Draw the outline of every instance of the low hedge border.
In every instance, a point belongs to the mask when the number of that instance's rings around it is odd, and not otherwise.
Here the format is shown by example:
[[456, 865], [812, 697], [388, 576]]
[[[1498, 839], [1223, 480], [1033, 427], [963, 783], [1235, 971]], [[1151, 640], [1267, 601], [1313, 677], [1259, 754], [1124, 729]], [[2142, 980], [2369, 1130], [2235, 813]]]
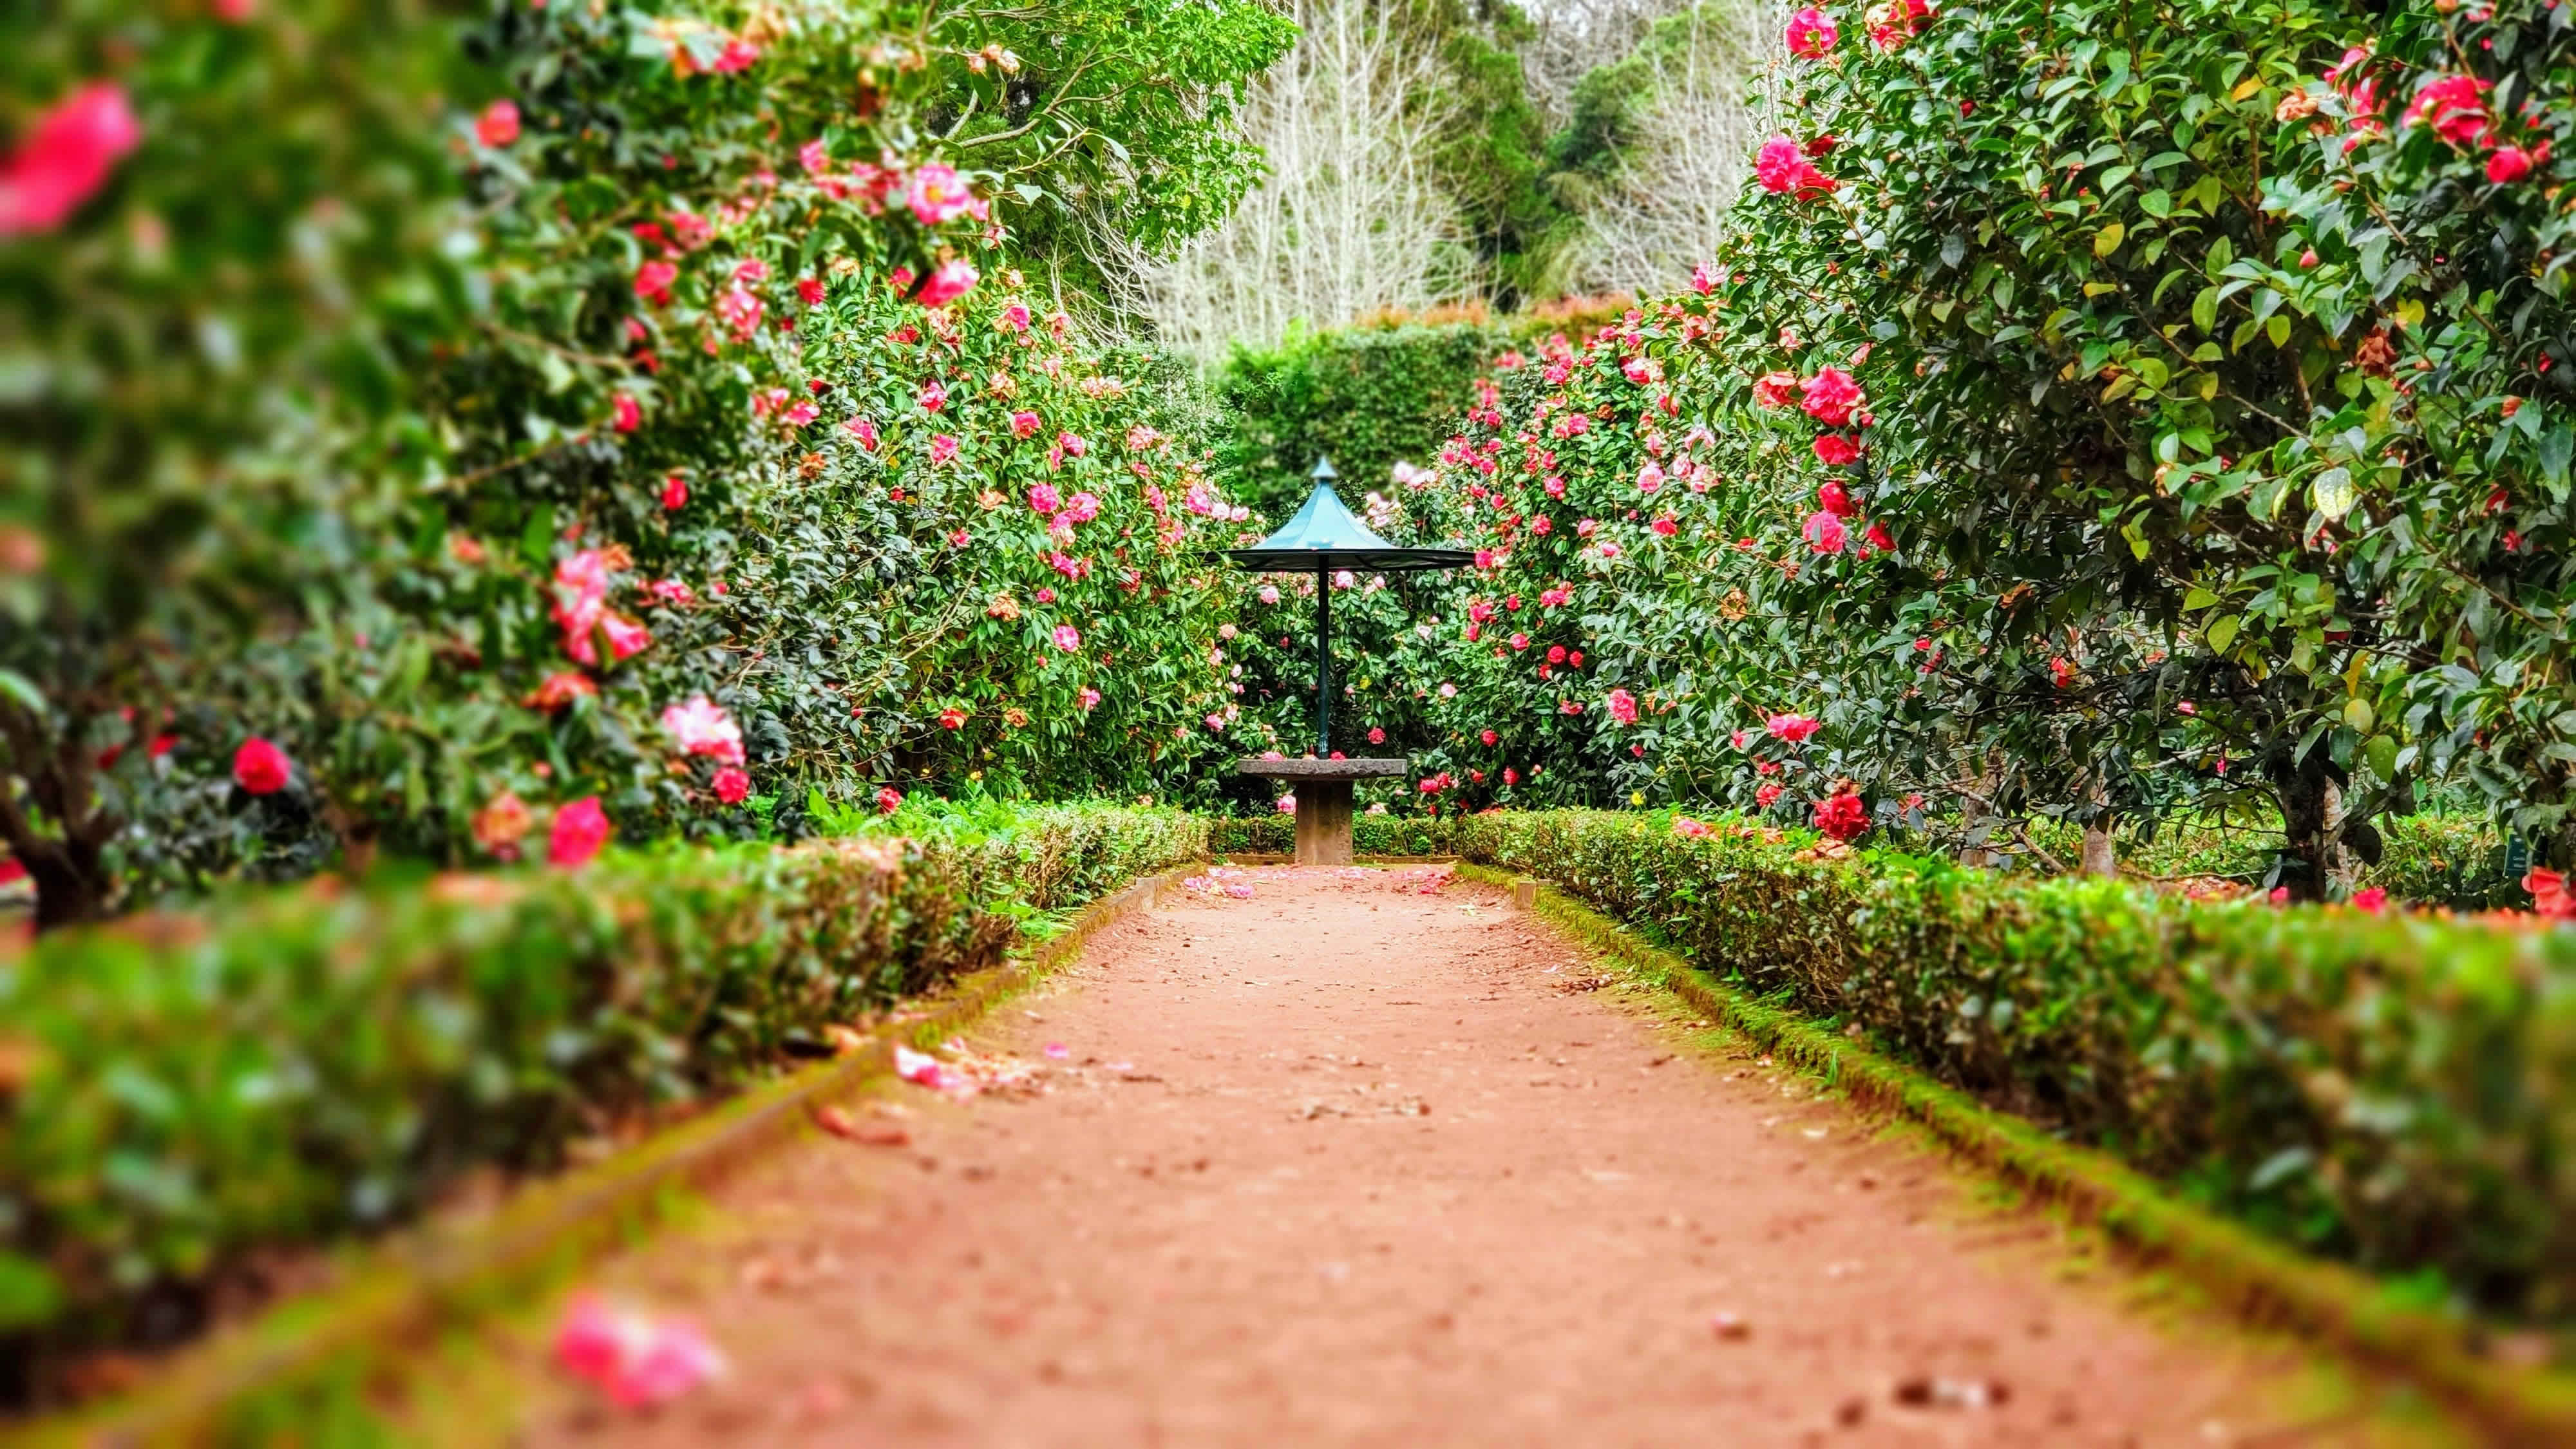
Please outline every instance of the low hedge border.
[[[2544, 1446], [2576, 1442], [2576, 1376], [2506, 1367], [2480, 1354], [2477, 1324], [2389, 1301], [2386, 1286], [2355, 1269], [2309, 1257], [2212, 1213], [2173, 1199], [2159, 1183], [2099, 1151], [2068, 1144], [1790, 1010], [1764, 1003], [1584, 905], [1552, 882], [1539, 882], [1534, 909], [1585, 946], [1666, 987], [1700, 1013], [1762, 1050], [1839, 1090], [1867, 1110], [1920, 1125], [1968, 1160], [2089, 1222], [2135, 1258], [2174, 1270], [2246, 1320], [2312, 1333], [2367, 1364], [2400, 1373], [2506, 1444]], [[1467, 878], [1508, 888], [1521, 878], [1518, 872], [1463, 861], [1456, 869]]]
[[908, 809], [858, 835], [793, 846], [666, 847], [606, 854], [581, 873], [524, 871], [258, 893], [197, 911], [48, 936], [0, 963], [0, 1358], [15, 1381], [0, 1392], [38, 1411], [80, 1398], [97, 1353], [180, 1342], [272, 1262], [387, 1233], [483, 1178], [528, 1181], [834, 1052], [833, 1028], [991, 964], [1050, 915], [1204, 852], [1205, 823], [1179, 812], [1093, 807]]
[[428, 1342], [441, 1330], [543, 1289], [598, 1254], [667, 1218], [677, 1194], [706, 1188], [736, 1167], [787, 1141], [819, 1136], [812, 1112], [892, 1073], [896, 1043], [928, 1047], [963, 1029], [1073, 960], [1096, 931], [1158, 903], [1184, 874], [1177, 869], [1140, 879], [1086, 907], [1060, 932], [995, 966], [955, 978], [914, 1014], [875, 1028], [845, 1054], [756, 1088], [589, 1167], [531, 1186], [487, 1219], [463, 1224], [432, 1224], [378, 1246], [340, 1288], [280, 1304], [184, 1353], [134, 1396], [31, 1425], [8, 1441], [31, 1447], [244, 1442], [250, 1415], [273, 1421], [306, 1386], [321, 1391], [374, 1382], [392, 1355]]

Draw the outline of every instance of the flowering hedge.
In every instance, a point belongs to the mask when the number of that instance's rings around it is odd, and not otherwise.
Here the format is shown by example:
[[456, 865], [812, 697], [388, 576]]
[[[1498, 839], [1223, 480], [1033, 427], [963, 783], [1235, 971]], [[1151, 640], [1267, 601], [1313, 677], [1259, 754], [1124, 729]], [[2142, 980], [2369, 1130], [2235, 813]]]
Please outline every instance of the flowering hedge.
[[1408, 618], [1421, 647], [1377, 674], [1419, 719], [1418, 753], [1451, 804], [1718, 800], [1858, 834], [1877, 826], [1943, 824], [1975, 846], [1997, 818], [2101, 825], [2256, 806], [2281, 818], [2287, 843], [2264, 883], [2340, 897], [2385, 849], [2388, 824], [2438, 797], [2470, 800], [2563, 859], [2568, 581], [2556, 546], [2576, 434], [2566, 315], [2576, 60], [2566, 8], [2544, 1], [2396, 14], [2331, 0], [2135, 7], [2014, 0], [1941, 8], [1899, 0], [1860, 12], [1800, 11], [1768, 87], [1782, 119], [1718, 253], [1686, 290], [1500, 372], [1426, 475], [1395, 490], [1400, 535], [1478, 547], [1479, 571]]
[[[755, 795], [799, 801], [810, 783], [850, 799], [904, 778], [940, 712], [923, 680], [960, 660], [925, 659], [914, 614], [849, 620], [878, 656], [841, 659], [864, 713], [822, 715], [808, 678], [784, 678], [775, 621], [951, 571], [915, 556], [944, 518], [876, 516], [814, 485], [941, 494], [1021, 487], [984, 415], [948, 456], [885, 413], [912, 475], [870, 475], [818, 440], [883, 376], [959, 385], [952, 308], [976, 305], [976, 360], [991, 352], [995, 283], [1016, 258], [1081, 275], [1081, 229], [1108, 227], [1155, 246], [1211, 225], [1258, 172], [1227, 120], [1245, 82], [1285, 48], [1292, 27], [1252, 0], [1175, 7], [1107, 0], [917, 13], [848, 0], [492, 7], [476, 20], [417, 3], [278, 0], [150, 12], [103, 2], [60, 7], [0, 57], [0, 296], [8, 300], [7, 484], [0, 486], [0, 841], [36, 882], [45, 925], [97, 915], [132, 896], [238, 873], [285, 877], [389, 848], [453, 859], [507, 851], [568, 809], [577, 834], [747, 833]], [[1207, 686], [1119, 671], [1117, 736], [1193, 704]], [[1169, 412], [1095, 392], [1048, 421], [1109, 446]], [[1027, 367], [1097, 381], [1078, 341], [1042, 323]], [[738, 570], [769, 594], [736, 614]]]
[[245, 897], [207, 912], [53, 933], [0, 964], [0, 1337], [31, 1377], [11, 1390], [46, 1398], [78, 1349], [191, 1332], [260, 1255], [388, 1228], [436, 1202], [473, 1172], [542, 1172], [583, 1140], [604, 1140], [802, 1058], [831, 1052], [825, 1030], [995, 959], [1028, 913], [1065, 908], [1204, 851], [1205, 824], [1170, 810], [1051, 807], [961, 812], [911, 808], [865, 833], [790, 848], [677, 846], [604, 854], [578, 879], [555, 872], [447, 875], [359, 892], [317, 885]]
[[2576, 1142], [2576, 934], [2530, 922], [2377, 915], [2351, 908], [2197, 904], [2096, 880], [2016, 881], [1931, 858], [1845, 849], [1808, 832], [1656, 814], [1571, 812], [1475, 814], [1455, 823], [1462, 856], [1537, 874], [1659, 938], [1718, 976], [1854, 1032], [1948, 1081], [2170, 1180], [2179, 1191], [2310, 1249], [2348, 1256], [2381, 1273], [2436, 1273], [2447, 1288], [2486, 1308], [2563, 1324], [2576, 1310], [2576, 1192], [2562, 1167]]

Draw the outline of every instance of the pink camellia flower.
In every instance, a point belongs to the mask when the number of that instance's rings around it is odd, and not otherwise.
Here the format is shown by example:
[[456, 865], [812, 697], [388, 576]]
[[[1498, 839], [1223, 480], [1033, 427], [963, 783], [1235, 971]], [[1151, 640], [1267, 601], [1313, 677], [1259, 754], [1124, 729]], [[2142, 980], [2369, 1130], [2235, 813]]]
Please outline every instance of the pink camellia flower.
[[962, 259], [953, 259], [938, 266], [923, 285], [917, 298], [918, 303], [927, 308], [942, 306], [969, 292], [981, 280], [977, 269]]
[[1509, 637], [1510, 647], [1516, 651], [1526, 650], [1531, 642], [1526, 633], [1516, 632]]
[[1801, 408], [1811, 417], [1828, 427], [1843, 428], [1849, 421], [1854, 409], [1864, 401], [1864, 393], [1850, 374], [1838, 367], [1827, 365], [1799, 384], [1802, 394]]
[[938, 379], [934, 378], [923, 383], [918, 389], [916, 395], [917, 404], [925, 411], [935, 413], [943, 410], [948, 398], [947, 391]]
[[1041, 482], [1030, 487], [1027, 494], [1028, 504], [1032, 512], [1041, 516], [1050, 516], [1061, 508], [1062, 500], [1058, 491], [1052, 484]]
[[973, 208], [974, 196], [953, 168], [943, 163], [931, 162], [916, 168], [912, 175], [907, 202], [916, 219], [925, 226], [943, 225]]
[[1831, 466], [1842, 466], [1857, 460], [1861, 452], [1859, 445], [1845, 434], [1829, 432], [1817, 435], [1812, 445], [1813, 454], [1821, 462]]
[[797, 153], [799, 164], [810, 175], [821, 175], [832, 169], [832, 161], [827, 144], [820, 137], [800, 145]]
[[615, 431], [621, 433], [633, 433], [640, 425], [640, 406], [630, 394], [620, 393], [613, 398], [612, 425]]
[[605, 844], [611, 829], [597, 797], [593, 795], [560, 807], [555, 812], [549, 833], [548, 862], [558, 869], [577, 869], [587, 864]]
[[725, 1373], [724, 1357], [685, 1319], [656, 1320], [635, 1313], [612, 1311], [586, 1293], [574, 1299], [555, 1337], [554, 1355], [560, 1367], [598, 1386], [620, 1409], [640, 1409], [667, 1402]]
[[882, 814], [891, 815], [899, 808], [903, 801], [903, 795], [892, 787], [888, 786], [880, 789], [875, 798]]
[[1584, 711], [1581, 701], [1571, 700], [1560, 701], [1559, 712], [1564, 715], [1573, 716], [1579, 715]]
[[2492, 184], [2503, 185], [2521, 180], [2530, 174], [2537, 158], [2545, 156], [2548, 144], [2544, 142], [2537, 152], [2517, 146], [2508, 145], [2497, 148], [2487, 159], [2484, 172]]
[[274, 794], [288, 785], [292, 767], [289, 757], [277, 746], [263, 737], [252, 736], [243, 740], [234, 757], [232, 774], [235, 782], [245, 792], [255, 795]]
[[1890, 0], [1885, 4], [1867, 14], [1871, 42], [1882, 52], [1894, 52], [1916, 33], [1932, 13], [1929, 0]]
[[1257, 592], [1256, 596], [1260, 602], [1266, 605], [1274, 605], [1278, 603], [1280, 598], [1280, 592], [1275, 585], [1264, 584]]
[[958, 706], [950, 706], [942, 709], [937, 716], [937, 722], [942, 728], [952, 731], [960, 730], [970, 717], [967, 711]]
[[1766, 717], [1765, 728], [1770, 735], [1791, 744], [1801, 743], [1814, 735], [1820, 728], [1820, 721], [1812, 717], [1795, 714], [1780, 714]]
[[612, 661], [621, 661], [640, 652], [651, 644], [650, 632], [642, 625], [615, 614], [605, 614], [598, 625], [609, 642]]
[[1847, 842], [1868, 830], [1868, 812], [1858, 796], [1844, 789], [1815, 806], [1814, 827], [1825, 834]]
[[843, 423], [843, 428], [855, 438], [869, 451], [875, 451], [879, 443], [879, 430], [872, 420], [864, 417], [853, 417]]
[[1703, 295], [1707, 295], [1713, 292], [1717, 283], [1717, 278], [1708, 262], [1703, 261], [1694, 265], [1691, 282], [1695, 291]]
[[1653, 519], [1649, 525], [1650, 531], [1660, 536], [1669, 537], [1676, 535], [1678, 531], [1678, 519], [1666, 514]]
[[1034, 436], [1042, 426], [1042, 420], [1036, 412], [1023, 410], [1014, 412], [1011, 416], [1012, 431], [1017, 438], [1025, 439]]
[[745, 758], [739, 727], [726, 711], [715, 705], [703, 694], [696, 694], [684, 703], [667, 706], [661, 715], [661, 722], [687, 755], [711, 757], [724, 764], [741, 765]]
[[757, 45], [739, 37], [731, 37], [709, 68], [715, 74], [731, 74], [746, 70], [758, 61], [762, 51]]
[[733, 766], [723, 766], [716, 771], [711, 781], [714, 792], [721, 802], [728, 805], [741, 803], [749, 794], [750, 778], [743, 769]]
[[655, 580], [647, 585], [645, 591], [648, 596], [659, 602], [675, 607], [685, 607], [695, 602], [694, 592], [684, 583], [674, 579]]
[[1087, 449], [1087, 441], [1081, 436], [1068, 431], [1059, 433], [1057, 445], [1068, 457], [1079, 458], [1085, 456]]
[[960, 440], [954, 436], [936, 433], [931, 440], [929, 448], [929, 462], [934, 466], [946, 465], [956, 458], [960, 445]]
[[997, 330], [1007, 333], [1023, 333], [1030, 326], [1031, 314], [1026, 304], [1015, 301], [1007, 305], [997, 316], [994, 324]]
[[1275, 809], [1278, 814], [1293, 816], [1296, 812], [1296, 802], [1293, 793], [1280, 796], [1275, 803]]
[[666, 261], [648, 260], [638, 267], [633, 283], [633, 291], [638, 298], [660, 305], [667, 305], [671, 301], [670, 289], [678, 274], [677, 265]]
[[2386, 891], [2380, 887], [2369, 887], [2354, 891], [2350, 899], [2350, 904], [2361, 910], [2375, 913], [2382, 910], [2386, 903]]
[[[1098, 517], [1101, 505], [1098, 496], [1088, 491], [1078, 491], [1064, 501], [1059, 517], [1075, 524], [1089, 523]], [[1344, 587], [1348, 586], [1345, 578]]]
[[2442, 139], [2456, 146], [2475, 147], [2485, 143], [2492, 121], [2486, 107], [2485, 94], [2493, 89], [2491, 81], [2465, 74], [2444, 76], [2426, 83], [2400, 118], [2401, 127], [2427, 122]]
[[1051, 604], [1056, 601], [1057, 593], [1050, 587], [1040, 587], [1035, 593], [1035, 599], [1040, 605]]
[[1057, 648], [1068, 653], [1078, 651], [1082, 642], [1080, 632], [1072, 624], [1062, 624], [1055, 627], [1052, 633], [1052, 639]]
[[1812, 7], [1798, 10], [1789, 20], [1786, 30], [1787, 47], [1793, 56], [1805, 59], [1819, 59], [1834, 49], [1839, 40], [1839, 31], [1834, 21], [1822, 11]]
[[121, 85], [102, 81], [82, 86], [31, 124], [16, 151], [0, 162], [0, 237], [53, 230], [106, 183], [116, 163], [138, 146], [143, 135]]
[[1757, 789], [1755, 796], [1757, 808], [1768, 809], [1785, 793], [1785, 787], [1776, 783], [1767, 783]]
[[1638, 719], [1638, 705], [1634, 695], [1624, 689], [1614, 689], [1608, 693], [1606, 703], [1614, 721], [1623, 725], [1636, 723]]
[[1845, 548], [1847, 543], [1847, 529], [1842, 519], [1829, 512], [1819, 510], [1808, 517], [1802, 529], [1802, 535], [1814, 553], [1826, 555], [1840, 554]]
[[478, 117], [475, 128], [478, 141], [487, 148], [501, 148], [511, 145], [519, 138], [521, 127], [520, 113], [514, 102], [506, 99], [492, 101]]
[[1787, 407], [1793, 393], [1800, 385], [1795, 373], [1782, 370], [1774, 370], [1757, 379], [1753, 386], [1753, 398], [1758, 405], [1767, 408]]
[[1647, 462], [1639, 472], [1637, 485], [1641, 491], [1650, 494], [1659, 490], [1667, 476], [1662, 468], [1654, 462]]
[[1798, 201], [1812, 200], [1835, 191], [1839, 183], [1815, 167], [1798, 143], [1785, 135], [1776, 135], [1764, 144], [1757, 155], [1757, 180], [1765, 191], [1775, 194], [1790, 194]]
[[1838, 480], [1830, 480], [1818, 488], [1818, 505], [1822, 510], [1847, 519], [1857, 514], [1857, 506], [1851, 499], [1845, 485]]
[[1084, 687], [1078, 691], [1078, 700], [1081, 708], [1087, 711], [1099, 704], [1103, 697], [1100, 691], [1089, 687]]

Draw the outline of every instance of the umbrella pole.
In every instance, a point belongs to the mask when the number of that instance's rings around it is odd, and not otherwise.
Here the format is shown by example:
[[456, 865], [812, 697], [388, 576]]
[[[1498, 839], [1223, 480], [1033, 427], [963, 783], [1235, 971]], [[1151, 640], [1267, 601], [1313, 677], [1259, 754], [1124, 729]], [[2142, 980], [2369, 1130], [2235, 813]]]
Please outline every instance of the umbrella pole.
[[1317, 633], [1316, 637], [1318, 657], [1317, 745], [1315, 753], [1318, 758], [1330, 758], [1329, 729], [1330, 716], [1331, 660], [1329, 648], [1331, 579], [1329, 570], [1319, 564], [1317, 571], [1318, 595]]

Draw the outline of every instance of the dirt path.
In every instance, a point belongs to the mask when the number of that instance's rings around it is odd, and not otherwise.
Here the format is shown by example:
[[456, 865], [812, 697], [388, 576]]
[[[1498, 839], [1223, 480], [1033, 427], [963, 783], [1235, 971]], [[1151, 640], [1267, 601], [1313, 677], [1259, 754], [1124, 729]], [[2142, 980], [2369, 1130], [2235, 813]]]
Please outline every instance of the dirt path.
[[708, 1444], [2181, 1445], [2378, 1443], [2382, 1435], [2282, 1387], [2321, 1382], [2296, 1353], [2224, 1332], [2178, 1308], [2120, 1309], [2136, 1280], [2089, 1268], [2045, 1218], [1974, 1206], [1972, 1184], [1918, 1145], [1885, 1139], [1791, 1072], [1687, 1045], [1663, 996], [1576, 990], [1595, 966], [1496, 892], [1462, 882], [1425, 892], [1420, 872], [1259, 871], [1249, 899], [1195, 898], [1111, 928], [1070, 972], [1000, 1013], [974, 1043], [1049, 1064], [1040, 1093], [959, 1103], [897, 1085], [906, 1147], [827, 1140], [781, 1154], [720, 1190], [705, 1225], [661, 1236], [599, 1270], [602, 1291], [697, 1318], [733, 1359], [731, 1376], [654, 1415], [617, 1415], [556, 1384], [528, 1411], [523, 1443]]

